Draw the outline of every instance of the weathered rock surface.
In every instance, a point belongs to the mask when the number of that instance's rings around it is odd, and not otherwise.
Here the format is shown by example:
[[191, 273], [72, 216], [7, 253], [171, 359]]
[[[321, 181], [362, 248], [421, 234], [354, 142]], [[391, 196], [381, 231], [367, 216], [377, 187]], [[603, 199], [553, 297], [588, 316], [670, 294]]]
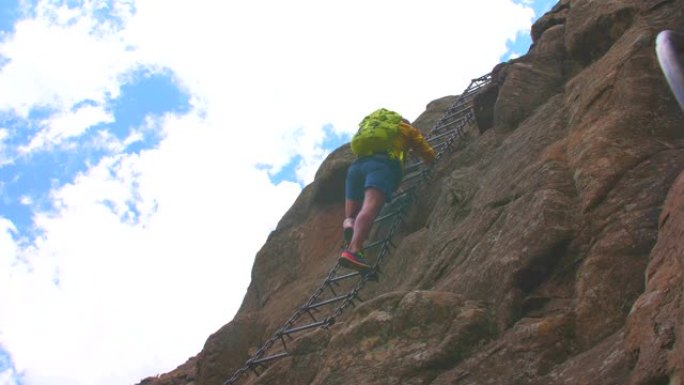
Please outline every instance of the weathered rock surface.
[[[291, 343], [293, 355], [273, 363], [260, 377], [252, 376], [240, 383], [329, 385], [336, 384], [597, 384], [672, 385], [684, 383], [684, 117], [659, 70], [654, 50], [655, 34], [664, 29], [684, 30], [684, 0], [562, 0], [532, 27], [533, 45], [527, 55], [494, 68], [492, 84], [475, 100], [481, 126], [436, 165], [430, 184], [411, 210], [379, 283], [365, 286], [363, 304], [349, 311], [332, 327], [307, 333]], [[340, 247], [344, 174], [353, 157], [345, 145], [327, 158], [312, 184], [305, 188], [256, 257], [249, 289], [236, 318], [207, 339], [204, 349], [174, 372], [142, 381], [144, 385], [221, 385], [311, 294], [335, 262]], [[415, 125], [427, 132], [455, 98], [445, 97], [431, 103]]]

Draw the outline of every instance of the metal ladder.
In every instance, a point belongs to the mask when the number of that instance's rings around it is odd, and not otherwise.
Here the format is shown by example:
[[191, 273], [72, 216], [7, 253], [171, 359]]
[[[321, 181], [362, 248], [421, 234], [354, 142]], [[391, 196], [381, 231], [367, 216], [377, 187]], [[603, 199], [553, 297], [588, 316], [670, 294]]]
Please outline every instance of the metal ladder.
[[[375, 260], [369, 273], [354, 272], [348, 273], [341, 272], [341, 266], [336, 262], [322, 283], [309, 298], [252, 356], [225, 381], [222, 385], [233, 385], [250, 371], [260, 376], [259, 369], [265, 369], [270, 362], [289, 356], [287, 340], [294, 341], [294, 334], [318, 328], [327, 328], [335, 322], [349, 306], [356, 306], [355, 301], [363, 302], [359, 294], [367, 282], [377, 280], [381, 267], [393, 248], [392, 239], [402, 224], [408, 209], [415, 199], [419, 188], [425, 185], [430, 176], [431, 169], [423, 167], [421, 161], [413, 159], [411, 164], [405, 167], [405, 174], [396, 193], [391, 202], [384, 207], [374, 222], [373, 240], [364, 247], [365, 255], [375, 255]], [[476, 94], [491, 81], [491, 73], [478, 78], [473, 79], [468, 87], [452, 104], [428, 134], [426, 139], [436, 152], [436, 161], [445, 155], [457, 139], [465, 134], [465, 129], [474, 122], [473, 99]]]

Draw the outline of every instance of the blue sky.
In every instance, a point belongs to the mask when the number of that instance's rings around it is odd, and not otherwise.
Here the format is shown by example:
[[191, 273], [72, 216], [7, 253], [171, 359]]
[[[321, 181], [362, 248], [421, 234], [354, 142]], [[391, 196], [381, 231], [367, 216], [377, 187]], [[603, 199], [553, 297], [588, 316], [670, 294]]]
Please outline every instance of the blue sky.
[[0, 31], [7, 32], [11, 32], [14, 26], [14, 22], [19, 19], [20, 15], [20, 9], [18, 0], [2, 0], [0, 8]]
[[[352, 0], [343, 4], [269, 1], [269, 12], [248, 3], [240, 5], [201, 0], [24, 1], [0, 0], [0, 293], [0, 385], [132, 384], [147, 376], [170, 370], [200, 350], [206, 338], [233, 317], [248, 285], [253, 257], [326, 156], [348, 140], [361, 116], [382, 104], [414, 120], [431, 100], [462, 91], [473, 77], [481, 76], [498, 63], [527, 52], [531, 22], [554, 4], [550, 1], [496, 0], [456, 4], [434, 0], [408, 5], [383, 0], [374, 3]], [[398, 64], [388, 67], [381, 61], [360, 63], [357, 58], [374, 56], [378, 40], [390, 51], [407, 53]], [[390, 11], [397, 19], [413, 21], [412, 28], [392, 29], [372, 15]], [[177, 314], [177, 302], [193, 304], [193, 314]], [[493, 28], [483, 28], [473, 16], [486, 13]], [[362, 34], [347, 27], [351, 24], [374, 25]], [[461, 52], [475, 52], [465, 61]], [[446, 44], [460, 49], [444, 51]]]
[[[511, 59], [511, 58], [524, 55], [528, 51], [531, 44], [530, 31], [518, 31], [514, 39], [508, 40], [506, 44], [507, 50], [500, 58], [502, 62]], [[535, 18], [537, 18], [549, 11], [558, 2], [554, 0], [514, 0], [516, 4], [532, 7], [535, 13]]]
[[[3, 198], [0, 204], [0, 211], [13, 221], [19, 233], [31, 235], [32, 216], [32, 207], [21, 202], [27, 198], [39, 203], [42, 209], [49, 209], [50, 203], [44, 200], [44, 195], [54, 185], [59, 185], [70, 182], [77, 174], [86, 170], [88, 165], [97, 163], [101, 158], [111, 154], [111, 150], [90, 143], [97, 142], [104, 131], [122, 141], [136, 135], [135, 139], [126, 144], [125, 148], [117, 150], [125, 154], [137, 153], [156, 147], [163, 138], [162, 133], [154, 129], [140, 130], [146, 119], [168, 113], [181, 114], [189, 111], [189, 96], [174, 84], [172, 74], [165, 72], [153, 73], [143, 70], [131, 74], [131, 82], [123, 85], [117, 98], [106, 100], [104, 107], [112, 116], [113, 121], [91, 126], [80, 136], [66, 140], [53, 148], [40, 151], [29, 157], [21, 156], [21, 148], [29, 146], [36, 131], [41, 129], [42, 122], [55, 112], [38, 108], [31, 111], [26, 119], [10, 113], [2, 119], [0, 123], [8, 132], [5, 142], [7, 146], [6, 156], [12, 158], [13, 162], [0, 168], [0, 179], [2, 183]], [[86, 100], [74, 106], [73, 111], [96, 103]]]

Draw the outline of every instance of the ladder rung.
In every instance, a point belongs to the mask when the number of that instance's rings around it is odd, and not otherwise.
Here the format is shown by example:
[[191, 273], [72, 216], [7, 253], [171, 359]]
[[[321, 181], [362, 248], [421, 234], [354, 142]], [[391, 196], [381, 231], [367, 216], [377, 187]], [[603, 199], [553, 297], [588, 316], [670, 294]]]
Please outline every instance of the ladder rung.
[[348, 274], [340, 276], [339, 276], [332, 278], [327, 281], [328, 283], [332, 283], [355, 277], [360, 275], [360, 273], [359, 272], [356, 272]]
[[451, 112], [447, 112], [444, 116], [440, 118], [437, 125], [451, 119], [462, 117], [466, 115], [472, 110], [472, 106], [463, 106], [464, 108]]
[[403, 212], [402, 208], [398, 210], [394, 211], [385, 215], [379, 217], [374, 220], [374, 223], [378, 223], [383, 221], [387, 219], [395, 216]]
[[477, 82], [488, 81], [491, 79], [492, 75], [492, 73], [488, 73], [482, 76], [471, 80], [473, 82]]
[[398, 200], [407, 196], [414, 191], [412, 191], [413, 189], [411, 188], [392, 197], [392, 201], [393, 203], [398, 201]]
[[441, 122], [444, 128], [445, 127], [451, 125], [455, 123], [459, 123], [463, 122], [468, 119], [467, 118], [467, 114], [465, 113], [459, 113], [461, 114], [457, 114], [449, 116], [448, 116], [441, 120]]
[[434, 142], [450, 135], [452, 135], [454, 134], [454, 130], [450, 130], [448, 131], [447, 131], [438, 135], [427, 139], [427, 142], [430, 143]]
[[345, 295], [340, 296], [323, 301], [310, 305], [305, 308], [307, 310], [313, 309], [329, 304], [341, 301], [342, 300], [349, 298], [349, 294], [345, 294]]
[[470, 114], [474, 107], [470, 106], [464, 106], [464, 108], [458, 110], [450, 113], [446, 113], [438, 122], [443, 124], [444, 121], [456, 119], [464, 117]]
[[274, 354], [274, 355], [263, 358], [257, 360], [251, 361], [251, 365], [260, 365], [267, 362], [271, 361], [288, 356], [291, 354], [287, 352], [281, 352], [283, 353]]
[[383, 245], [386, 241], [387, 242], [389, 241], [387, 239], [384, 239], [371, 243], [363, 248], [364, 251], [367, 250], [375, 248], [375, 247]]
[[409, 165], [404, 167], [404, 171], [407, 172], [407, 173], [419, 168], [423, 165], [423, 161], [419, 160]]
[[[420, 186], [421, 182], [421, 180], [415, 178], [411, 180], [406, 180], [402, 181], [400, 185], [402, 189], [402, 191], [407, 192], [410, 190], [413, 190]], [[393, 197], [393, 202], [390, 203], [394, 203], [394, 199]]]
[[459, 105], [450, 107], [444, 115], [440, 118], [438, 122], [442, 122], [448, 119], [450, 119], [457, 116], [461, 116], [465, 114], [471, 109], [472, 109], [472, 106], [468, 104], [461, 104]]
[[463, 113], [455, 114], [447, 116], [443, 119], [440, 121], [443, 123], [449, 122], [448, 125], [453, 124], [458, 122], [462, 122], [466, 120], [468, 115], [467, 112], [469, 111], [463, 111]]
[[[440, 125], [439, 129], [443, 129], [455, 125], [453, 124], [464, 122], [461, 120], [454, 120], [456, 121], [449, 122], [445, 122]], [[461, 127], [465, 125], [464, 123]], [[453, 129], [456, 130], [459, 128], [455, 128], [457, 129]], [[453, 130], [449, 130], [452, 131], [454, 131]]]
[[443, 142], [439, 144], [434, 146], [433, 147], [437, 152], [442, 151], [451, 143], [448, 142]]
[[409, 174], [407, 174], [403, 177], [402, 182], [408, 181], [417, 177], [421, 176], [424, 173], [422, 172], [424, 171], [420, 170]]
[[472, 99], [472, 96], [478, 93], [478, 92], [481, 87], [482, 86], [476, 86], [469, 90], [466, 90], [461, 96], [461, 98], [465, 98]]
[[326, 324], [326, 321], [320, 321], [318, 322], [317, 322], [301, 326], [288, 329], [282, 331], [282, 332], [279, 333], [283, 335], [288, 335], [294, 333], [310, 329], [322, 326]]
[[473, 104], [469, 101], [459, 100], [457, 102], [448, 108], [446, 114], [445, 112], [445, 116], [449, 116], [466, 111], [471, 108], [472, 108], [471, 104]]

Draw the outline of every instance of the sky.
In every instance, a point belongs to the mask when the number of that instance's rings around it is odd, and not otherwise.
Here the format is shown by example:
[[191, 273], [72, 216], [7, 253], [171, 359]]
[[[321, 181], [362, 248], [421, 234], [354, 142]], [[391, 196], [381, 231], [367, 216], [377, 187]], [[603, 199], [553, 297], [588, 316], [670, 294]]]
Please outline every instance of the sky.
[[347, 142], [363, 116], [382, 105], [414, 121], [431, 100], [462, 92], [472, 79], [488, 73], [497, 63], [525, 54], [530, 46], [529, 31], [533, 22], [556, 3], [549, 0], [408, 1], [398, 0], [327, 2], [316, 0], [215, 1], [211, 0], [0, 0], [0, 385], [107, 385], [134, 384], [146, 377], [170, 371], [200, 351], [207, 337], [232, 319], [246, 293], [254, 256], [329, 152]]

